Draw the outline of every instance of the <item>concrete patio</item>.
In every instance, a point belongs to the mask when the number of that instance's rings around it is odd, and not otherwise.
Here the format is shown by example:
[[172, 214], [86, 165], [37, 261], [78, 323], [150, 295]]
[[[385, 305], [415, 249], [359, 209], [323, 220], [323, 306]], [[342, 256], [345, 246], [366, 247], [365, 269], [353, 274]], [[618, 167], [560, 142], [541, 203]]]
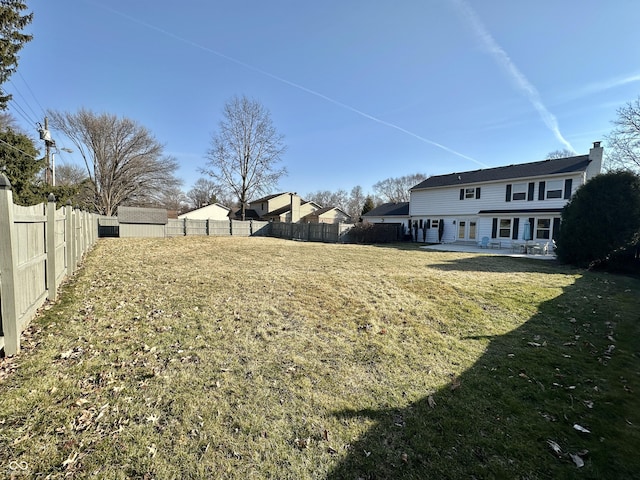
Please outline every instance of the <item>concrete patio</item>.
[[538, 260], [556, 260], [556, 255], [552, 253], [544, 254], [531, 254], [514, 252], [511, 248], [484, 248], [478, 247], [476, 243], [469, 243], [457, 242], [455, 243], [446, 243], [427, 245], [420, 247], [426, 250], [449, 252], [459, 252], [483, 254], [501, 256], [507, 256], [521, 258], [528, 258]]

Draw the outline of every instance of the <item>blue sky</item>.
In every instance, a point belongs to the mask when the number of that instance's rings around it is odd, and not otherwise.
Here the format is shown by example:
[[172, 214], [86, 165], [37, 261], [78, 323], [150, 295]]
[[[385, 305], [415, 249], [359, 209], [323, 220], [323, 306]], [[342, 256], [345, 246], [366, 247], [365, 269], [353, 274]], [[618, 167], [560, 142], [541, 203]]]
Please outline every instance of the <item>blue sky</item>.
[[[609, 131], [617, 109], [640, 95], [639, 2], [632, 0], [544, 0], [528, 1], [398, 0], [305, 2], [292, 0], [180, 0], [26, 0], [35, 17], [29, 29], [35, 38], [22, 49], [18, 71], [4, 87], [15, 96], [10, 110], [24, 127], [35, 134], [35, 122], [42, 121], [46, 109], [74, 112], [83, 107], [133, 119], [150, 130], [179, 163], [185, 191], [197, 180], [224, 105], [233, 95], [245, 95], [262, 103], [271, 113], [275, 128], [283, 135], [288, 148], [283, 161], [289, 172], [277, 189], [305, 194], [318, 190], [348, 190], [359, 184], [367, 193], [378, 180], [420, 172], [432, 175], [539, 160], [552, 150], [570, 148], [582, 155]], [[61, 153], [57, 160], [80, 163], [78, 155]], [[70, 141], [53, 131], [58, 145], [72, 146]]]

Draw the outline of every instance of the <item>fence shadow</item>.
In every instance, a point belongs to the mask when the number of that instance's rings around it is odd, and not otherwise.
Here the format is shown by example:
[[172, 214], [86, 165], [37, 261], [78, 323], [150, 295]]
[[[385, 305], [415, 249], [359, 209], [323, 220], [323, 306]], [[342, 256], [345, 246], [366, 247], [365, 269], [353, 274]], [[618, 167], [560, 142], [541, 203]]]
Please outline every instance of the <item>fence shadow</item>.
[[[519, 328], [505, 335], [490, 338], [486, 351], [472, 367], [446, 385], [403, 408], [335, 411], [336, 416], [348, 422], [369, 419], [375, 423], [364, 436], [350, 446], [348, 457], [329, 473], [328, 479], [448, 479], [515, 478], [522, 479], [545, 478], [631, 478], [638, 474], [640, 461], [633, 451], [633, 442], [629, 442], [629, 452], [612, 452], [605, 439], [612, 439], [617, 434], [602, 416], [609, 417], [618, 415], [631, 421], [640, 421], [631, 397], [615, 411], [604, 412], [604, 398], [595, 399], [596, 406], [590, 409], [588, 404], [605, 381], [601, 360], [609, 340], [604, 339], [608, 327], [603, 322], [590, 324], [590, 329], [601, 334], [589, 340], [589, 346], [576, 345], [576, 324], [568, 321], [558, 322], [558, 311], [576, 316], [581, 313], [568, 311], [582, 302], [585, 308], [584, 315], [591, 313], [591, 309], [612, 309], [616, 303], [597, 299], [606, 295], [606, 279], [603, 291], [586, 293], [582, 278], [557, 297], [540, 305], [538, 312]], [[589, 451], [585, 466], [579, 471], [565, 452]], [[576, 372], [576, 363], [564, 369], [565, 355], [586, 359]], [[590, 426], [599, 433], [586, 435], [575, 430], [574, 423]], [[562, 446], [565, 456], [556, 456], [547, 440], [553, 440]], [[468, 268], [467, 260], [460, 260], [442, 268]], [[624, 463], [626, 453], [635, 460]], [[557, 338], [566, 338], [567, 344], [557, 342]], [[638, 333], [636, 314], [634, 331]], [[640, 440], [636, 432], [635, 447]]]

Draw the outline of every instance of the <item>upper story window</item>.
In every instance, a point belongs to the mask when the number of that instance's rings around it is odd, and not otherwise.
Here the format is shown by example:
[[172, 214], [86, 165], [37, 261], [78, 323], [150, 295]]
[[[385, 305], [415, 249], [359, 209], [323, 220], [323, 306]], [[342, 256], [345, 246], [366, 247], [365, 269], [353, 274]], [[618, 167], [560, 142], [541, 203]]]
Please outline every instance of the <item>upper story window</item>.
[[563, 197], [563, 180], [555, 180], [551, 181], [546, 181], [546, 199], [555, 199]]
[[461, 188], [460, 190], [460, 194], [459, 198], [460, 200], [471, 199], [480, 199], [481, 189], [480, 187], [476, 187], [474, 188]]
[[523, 183], [519, 183], [521, 184], [514, 184], [512, 188], [512, 200], [515, 201], [522, 200], [526, 200], [527, 186], [527, 184]]

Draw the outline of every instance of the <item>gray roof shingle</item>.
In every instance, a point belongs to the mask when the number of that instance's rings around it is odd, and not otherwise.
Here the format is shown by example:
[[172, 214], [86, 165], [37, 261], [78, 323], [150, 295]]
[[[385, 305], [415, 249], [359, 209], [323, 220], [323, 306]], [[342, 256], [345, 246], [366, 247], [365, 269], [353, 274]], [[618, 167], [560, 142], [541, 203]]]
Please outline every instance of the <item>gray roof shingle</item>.
[[154, 208], [128, 207], [118, 206], [117, 217], [120, 224], [159, 224], [164, 225], [168, 223], [168, 215], [166, 209]]
[[536, 162], [512, 165], [436, 176], [432, 176], [410, 189], [415, 190], [438, 187], [483, 183], [493, 181], [571, 173], [585, 171], [590, 161], [588, 154], [566, 158], [545, 160]]
[[385, 203], [371, 210], [362, 216], [364, 217], [371, 216], [379, 217], [382, 216], [405, 216], [409, 215], [409, 202], [391, 202], [389, 203]]

